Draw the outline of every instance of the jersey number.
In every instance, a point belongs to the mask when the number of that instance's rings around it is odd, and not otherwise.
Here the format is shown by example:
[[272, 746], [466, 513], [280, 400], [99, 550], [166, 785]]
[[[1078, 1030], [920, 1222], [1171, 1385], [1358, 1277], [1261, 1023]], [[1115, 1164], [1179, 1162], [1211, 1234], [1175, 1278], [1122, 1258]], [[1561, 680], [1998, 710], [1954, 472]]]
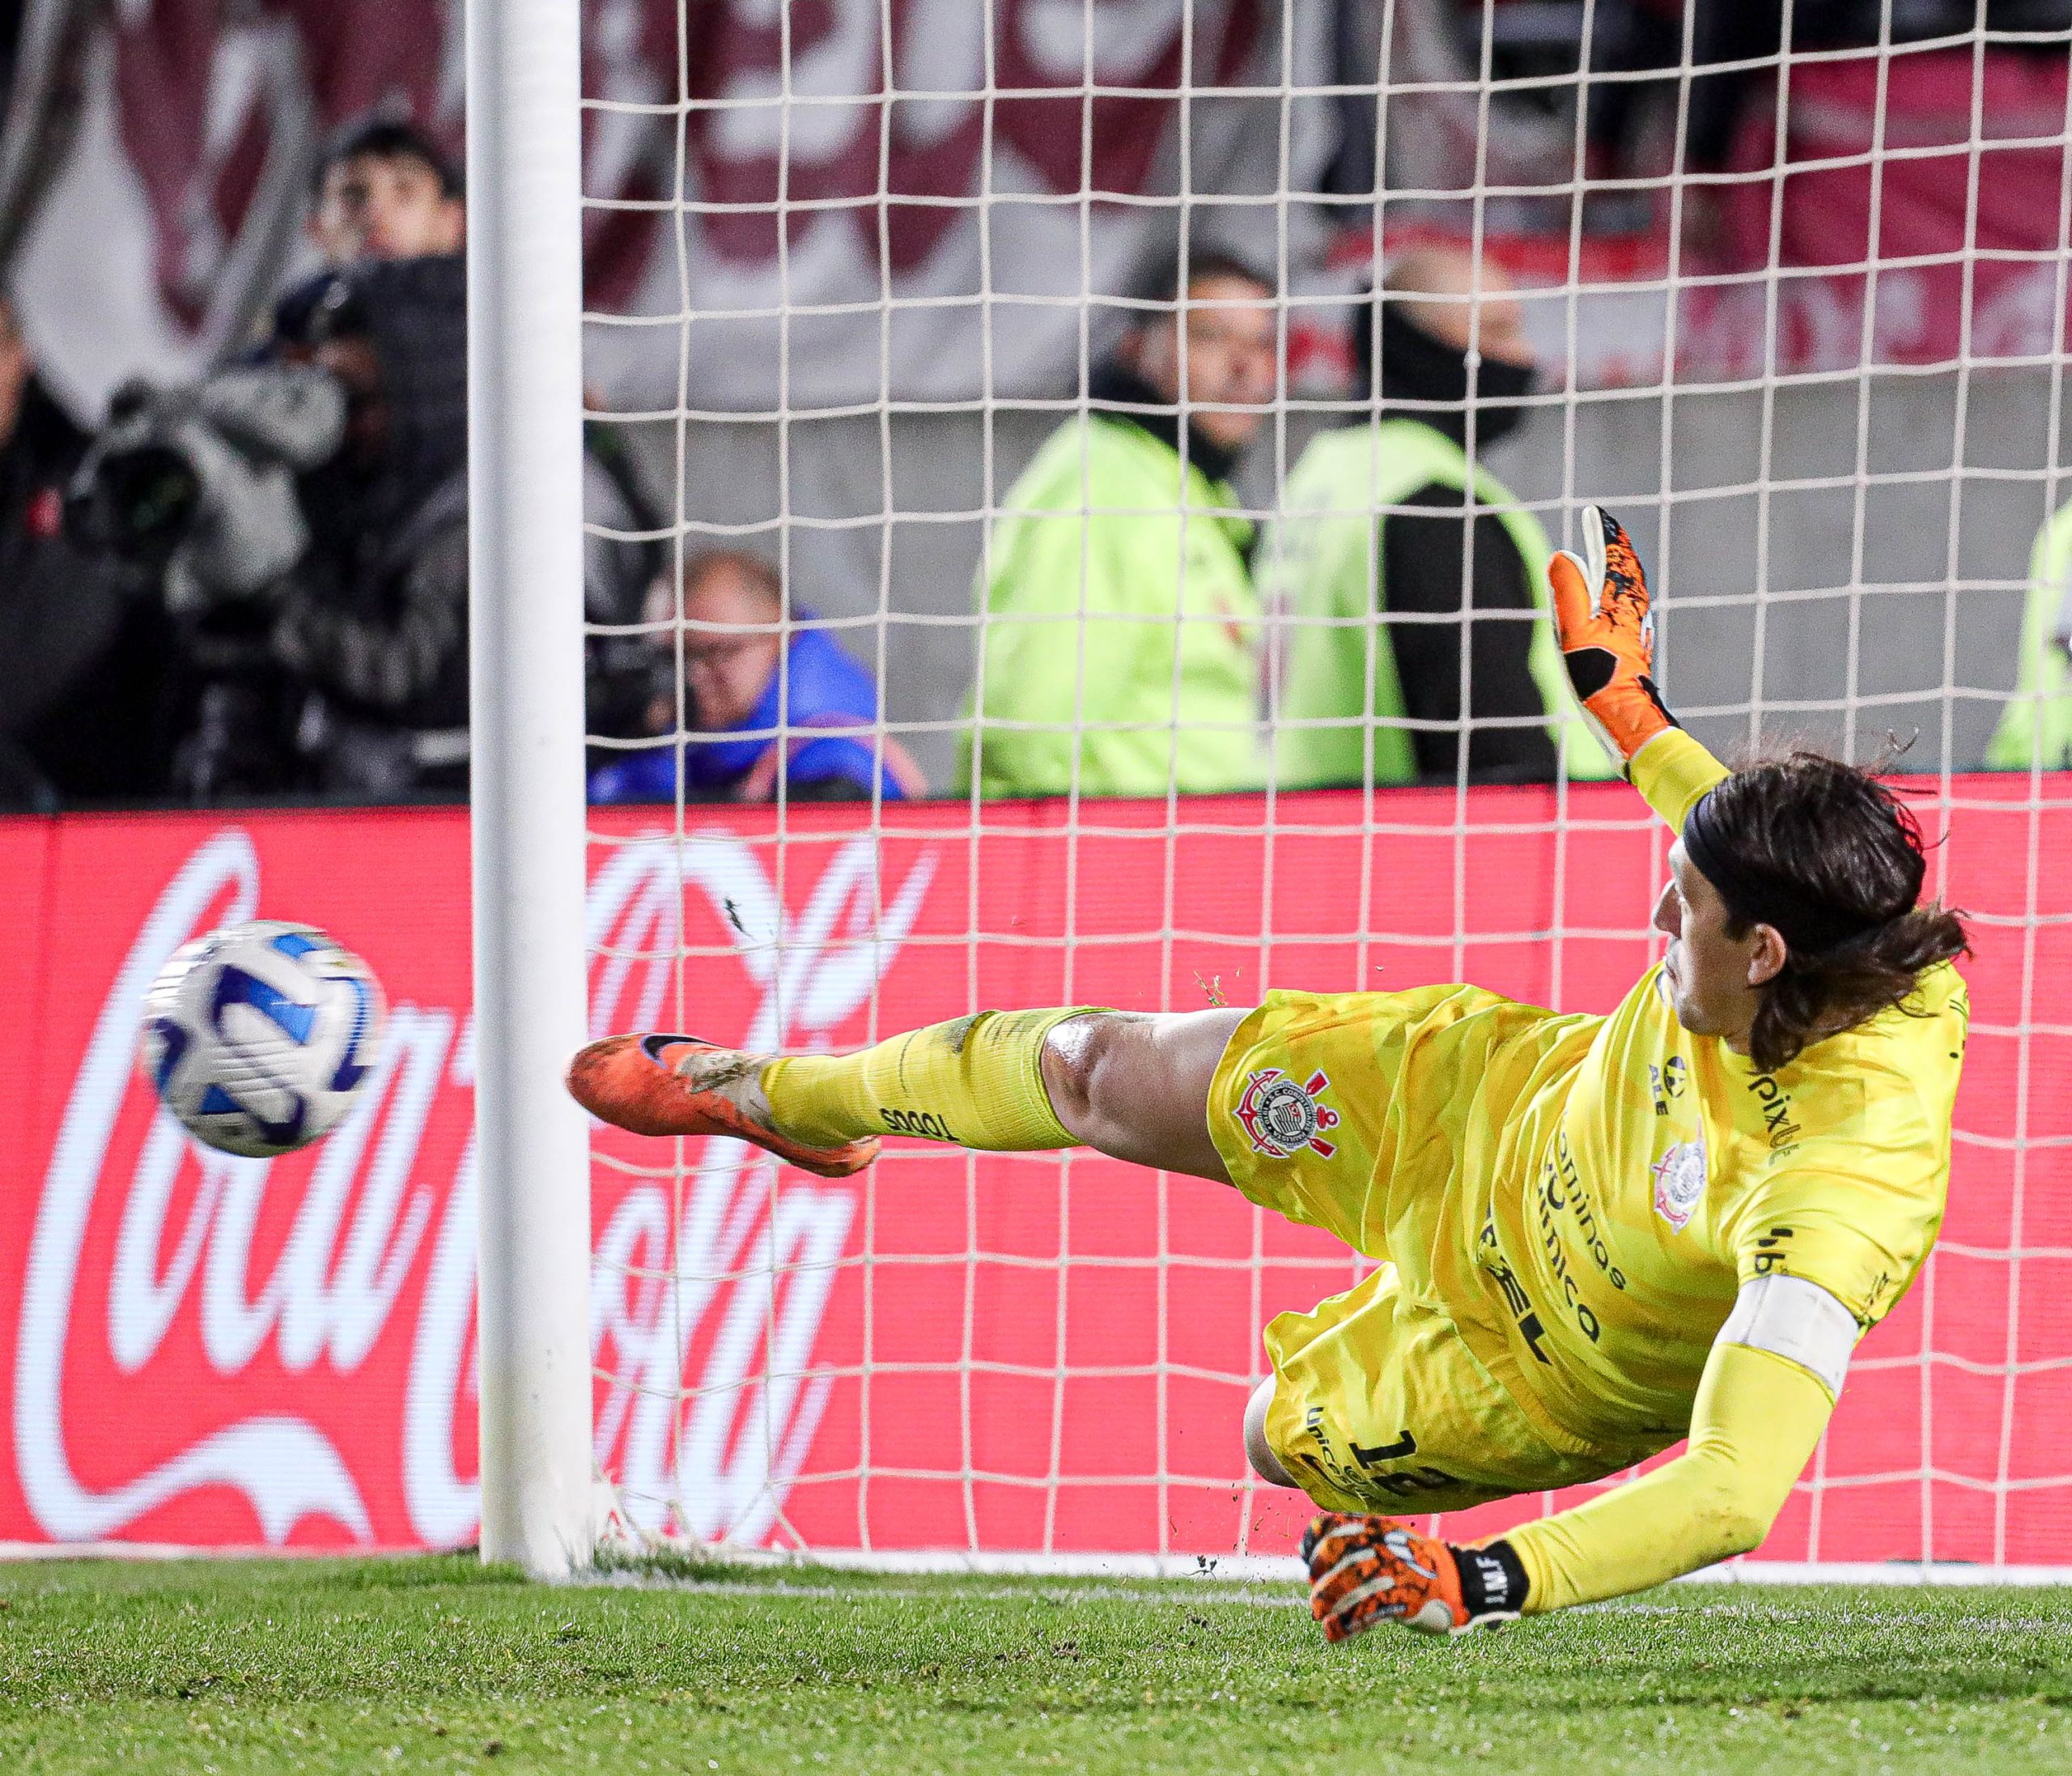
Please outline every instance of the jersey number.
[[1351, 1446], [1352, 1454], [1363, 1468], [1372, 1468], [1407, 1457], [1416, 1452], [1417, 1444], [1413, 1434], [1405, 1428], [1397, 1442], [1386, 1446], [1364, 1447], [1355, 1444]]

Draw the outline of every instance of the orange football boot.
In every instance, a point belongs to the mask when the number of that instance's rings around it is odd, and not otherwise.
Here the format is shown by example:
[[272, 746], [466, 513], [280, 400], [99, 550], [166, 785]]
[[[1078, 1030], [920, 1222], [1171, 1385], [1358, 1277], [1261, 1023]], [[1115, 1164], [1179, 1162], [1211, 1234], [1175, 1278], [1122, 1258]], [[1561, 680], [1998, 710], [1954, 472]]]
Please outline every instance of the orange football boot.
[[790, 1140], [771, 1127], [770, 1106], [759, 1082], [763, 1059], [682, 1035], [654, 1034], [618, 1035], [590, 1044], [576, 1053], [565, 1079], [571, 1095], [590, 1113], [609, 1124], [643, 1136], [729, 1137], [754, 1144], [799, 1169], [829, 1179], [849, 1176], [872, 1163], [880, 1153], [880, 1139], [872, 1136], [832, 1148], [815, 1148]]

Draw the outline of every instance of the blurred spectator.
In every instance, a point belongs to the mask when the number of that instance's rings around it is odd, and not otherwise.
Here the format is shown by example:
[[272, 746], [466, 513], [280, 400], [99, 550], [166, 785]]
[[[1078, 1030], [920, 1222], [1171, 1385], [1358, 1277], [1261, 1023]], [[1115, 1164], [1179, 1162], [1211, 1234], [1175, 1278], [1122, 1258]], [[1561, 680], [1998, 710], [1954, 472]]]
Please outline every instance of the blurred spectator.
[[1143, 795], [1242, 789], [1260, 784], [1255, 598], [1248, 566], [1255, 532], [1226, 479], [1260, 427], [1276, 388], [1278, 360], [1273, 286], [1227, 254], [1196, 252], [1152, 293], [1161, 306], [1089, 379], [1088, 414], [1059, 427], [1004, 498], [975, 593], [984, 624], [975, 712], [962, 774], [988, 796]]
[[[747, 552], [720, 550], [694, 557], [683, 568], [681, 606], [667, 576], [650, 590], [647, 621], [663, 630], [654, 650], [668, 676], [649, 717], [652, 732], [686, 729], [680, 741], [620, 755], [592, 772], [588, 789], [592, 802], [672, 801], [681, 791], [687, 801], [769, 802], [783, 792], [792, 801], [868, 800], [881, 789], [884, 800], [911, 799], [926, 791], [920, 774], [898, 743], [877, 732], [878, 699], [873, 678], [801, 608], [788, 614], [782, 583], [771, 565]], [[680, 645], [682, 665], [681, 717], [672, 682]]]
[[163, 783], [163, 737], [158, 728], [166, 626], [153, 601], [139, 595], [113, 558], [81, 550], [62, 533], [63, 491], [88, 444], [43, 388], [11, 304], [0, 297], [0, 808], [48, 808], [80, 798], [136, 800], [153, 794]]
[[394, 259], [458, 253], [465, 243], [465, 217], [461, 178], [458, 169], [427, 134], [407, 121], [375, 117], [351, 123], [330, 143], [315, 175], [315, 208], [309, 227], [329, 264], [339, 267], [368, 259]]
[[[266, 351], [295, 358], [307, 351], [307, 335], [335, 271], [367, 262], [460, 253], [465, 242], [466, 215], [463, 176], [431, 134], [406, 121], [379, 115], [347, 124], [328, 144], [312, 177], [308, 232], [329, 268], [287, 291], [275, 308], [275, 334]], [[666, 521], [644, 487], [622, 431], [603, 422], [584, 424], [585, 610], [591, 623], [624, 629], [640, 622], [646, 591], [664, 565], [664, 546], [656, 536]], [[652, 651], [642, 635], [594, 635], [586, 645], [587, 732], [620, 738], [639, 734], [647, 712]], [[600, 406], [598, 397], [586, 390], [586, 406]]]
[[289, 290], [275, 306], [274, 340], [287, 344], [302, 340], [333, 272], [367, 261], [458, 255], [465, 243], [465, 201], [460, 170], [427, 134], [405, 121], [377, 116], [347, 125], [327, 146], [313, 174], [308, 232], [324, 258], [325, 269]]
[[189, 713], [172, 762], [173, 788], [189, 801], [312, 792], [374, 800], [464, 789], [467, 761], [466, 334], [464, 261], [451, 255], [366, 263], [331, 275], [307, 322], [305, 362], [237, 366], [185, 389], [123, 390], [73, 490], [73, 527], [155, 574], [176, 624]]
[[[1276, 629], [1289, 629], [1276, 711], [1276, 775], [1284, 787], [1455, 780], [1465, 730], [1470, 776], [1506, 780], [1552, 778], [1560, 724], [1573, 707], [1552, 630], [1543, 618], [1549, 543], [1539, 524], [1479, 461], [1484, 450], [1524, 422], [1535, 367], [1521, 309], [1501, 268], [1456, 252], [1432, 249], [1405, 256], [1355, 321], [1351, 344], [1358, 395], [1378, 402], [1378, 419], [1319, 433], [1289, 476], [1261, 578]], [[1575, 715], [1567, 763], [1571, 775], [1609, 775], [1612, 767]]]
[[378, 117], [348, 125], [325, 150], [313, 180], [309, 229], [326, 266], [280, 298], [271, 338], [228, 366], [184, 389], [133, 384], [118, 391], [87, 469], [74, 486], [70, 532], [121, 557], [157, 588], [172, 618], [171, 644], [159, 668], [175, 730], [169, 788], [185, 801], [313, 793], [364, 799], [464, 792], [468, 777], [465, 208], [458, 170], [430, 137], [407, 123]]
[[2072, 503], [2067, 503], [2047, 520], [2035, 541], [2029, 566], [2030, 589], [2025, 611], [2015, 689], [1987, 750], [1986, 763], [1993, 769], [2056, 771], [2072, 768]]

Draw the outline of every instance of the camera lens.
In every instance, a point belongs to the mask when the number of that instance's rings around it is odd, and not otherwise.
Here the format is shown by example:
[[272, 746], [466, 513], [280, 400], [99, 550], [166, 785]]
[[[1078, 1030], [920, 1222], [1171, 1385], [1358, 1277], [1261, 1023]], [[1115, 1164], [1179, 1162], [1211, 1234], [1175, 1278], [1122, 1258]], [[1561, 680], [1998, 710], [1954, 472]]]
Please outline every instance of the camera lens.
[[184, 535], [198, 504], [201, 490], [198, 477], [185, 457], [169, 446], [154, 444], [112, 455], [103, 460], [98, 480], [110, 546], [127, 558], [149, 558], [169, 553]]

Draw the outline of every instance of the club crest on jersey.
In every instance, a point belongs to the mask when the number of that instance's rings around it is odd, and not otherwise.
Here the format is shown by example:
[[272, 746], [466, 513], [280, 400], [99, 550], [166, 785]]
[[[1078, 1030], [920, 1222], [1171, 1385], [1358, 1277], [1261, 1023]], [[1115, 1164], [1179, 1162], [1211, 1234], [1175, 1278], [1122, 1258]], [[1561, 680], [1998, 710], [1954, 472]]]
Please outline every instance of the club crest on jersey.
[[1300, 1084], [1276, 1067], [1249, 1073], [1244, 1093], [1233, 1111], [1255, 1151], [1277, 1158], [1287, 1158], [1305, 1148], [1327, 1159], [1335, 1156], [1337, 1145], [1322, 1137], [1341, 1121], [1338, 1112], [1317, 1100], [1331, 1082], [1321, 1069]]
[[1654, 1180], [1654, 1207], [1675, 1232], [1681, 1232], [1691, 1220], [1705, 1193], [1707, 1182], [1706, 1155], [1701, 1137], [1671, 1145], [1650, 1168]]

